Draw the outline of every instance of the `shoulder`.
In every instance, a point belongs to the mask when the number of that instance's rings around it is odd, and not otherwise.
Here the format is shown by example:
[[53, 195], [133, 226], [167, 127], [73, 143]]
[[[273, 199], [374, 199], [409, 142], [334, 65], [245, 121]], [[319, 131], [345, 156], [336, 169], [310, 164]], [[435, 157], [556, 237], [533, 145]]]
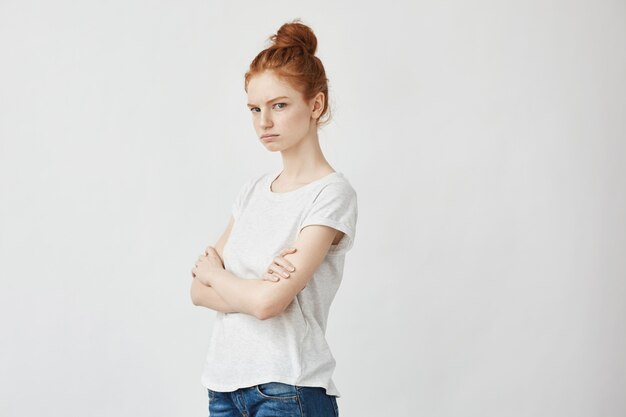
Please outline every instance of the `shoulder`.
[[321, 225], [330, 227], [344, 233], [338, 244], [332, 244], [327, 253], [331, 255], [341, 255], [346, 253], [352, 246], [355, 238], [358, 215], [358, 211], [357, 192], [348, 179], [343, 175], [334, 175], [333, 178], [325, 183], [316, 191], [317, 193], [300, 226], [300, 230], [311, 225]]
[[327, 218], [331, 218], [352, 223], [356, 221], [358, 210], [357, 192], [348, 179], [345, 176], [341, 175], [335, 175], [315, 190], [315, 194], [311, 200], [307, 214], [307, 221], [318, 220], [322, 217]]
[[329, 181], [322, 185], [317, 191], [316, 199], [326, 199], [355, 200], [357, 199], [357, 192], [349, 180], [344, 174], [337, 172], [337, 175], [334, 175], [332, 180]]

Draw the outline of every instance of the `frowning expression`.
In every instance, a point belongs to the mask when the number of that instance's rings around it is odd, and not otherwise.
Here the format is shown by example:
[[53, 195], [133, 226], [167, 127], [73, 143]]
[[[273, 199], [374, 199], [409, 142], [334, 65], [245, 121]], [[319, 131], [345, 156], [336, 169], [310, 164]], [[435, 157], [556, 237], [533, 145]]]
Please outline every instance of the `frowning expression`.
[[320, 112], [315, 105], [315, 99], [306, 102], [300, 92], [294, 88], [286, 81], [276, 76], [274, 72], [267, 70], [252, 77], [249, 81], [247, 89], [248, 97], [248, 108], [251, 113], [254, 128], [259, 139], [268, 149], [274, 151], [286, 149], [298, 143], [316, 130], [316, 120]]

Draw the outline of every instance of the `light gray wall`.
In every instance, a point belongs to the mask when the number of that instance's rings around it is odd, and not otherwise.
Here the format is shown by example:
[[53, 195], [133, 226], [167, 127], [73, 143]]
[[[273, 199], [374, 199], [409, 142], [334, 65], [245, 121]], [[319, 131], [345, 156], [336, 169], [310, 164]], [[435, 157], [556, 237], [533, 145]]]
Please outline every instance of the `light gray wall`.
[[327, 336], [337, 362], [335, 382], [342, 394], [339, 404], [341, 416], [549, 416], [586, 417], [626, 415], [626, 365], [626, 200], [626, 7], [624, 1], [484, 1], [326, 2], [130, 1], [0, 1], [0, 416], [207, 416], [207, 396], [199, 381], [215, 313], [190, 304], [190, 270], [198, 254], [219, 236], [227, 222], [234, 196], [245, 178], [281, 165], [280, 155], [268, 153], [256, 139], [246, 105], [242, 77], [250, 61], [281, 24], [298, 16], [315, 30], [330, 82], [334, 122], [321, 131], [321, 143], [331, 164], [349, 178], [359, 195], [359, 222], [355, 246], [347, 256], [344, 280], [331, 311]]

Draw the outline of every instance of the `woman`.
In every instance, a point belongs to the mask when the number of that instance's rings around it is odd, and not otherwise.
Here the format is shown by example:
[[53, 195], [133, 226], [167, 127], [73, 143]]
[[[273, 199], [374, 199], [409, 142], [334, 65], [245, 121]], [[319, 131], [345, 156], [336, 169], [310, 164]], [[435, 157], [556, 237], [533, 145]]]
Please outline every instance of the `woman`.
[[214, 247], [209, 246], [198, 259], [192, 273], [191, 296], [194, 304], [218, 311], [201, 381], [209, 396], [209, 415], [213, 417], [238, 416], [338, 416], [337, 399], [340, 395], [332, 380], [335, 362], [325, 338], [326, 325], [330, 306], [342, 279], [345, 254], [353, 245], [357, 219], [357, 195], [345, 176], [331, 167], [322, 153], [317, 132], [322, 117], [328, 114], [328, 85], [323, 65], [315, 55], [317, 40], [311, 29], [297, 20], [283, 25], [271, 39], [274, 43], [256, 56], [245, 76], [245, 87], [254, 127], [260, 142], [269, 151], [282, 153], [282, 169], [257, 175], [245, 182], [235, 200], [228, 226]]

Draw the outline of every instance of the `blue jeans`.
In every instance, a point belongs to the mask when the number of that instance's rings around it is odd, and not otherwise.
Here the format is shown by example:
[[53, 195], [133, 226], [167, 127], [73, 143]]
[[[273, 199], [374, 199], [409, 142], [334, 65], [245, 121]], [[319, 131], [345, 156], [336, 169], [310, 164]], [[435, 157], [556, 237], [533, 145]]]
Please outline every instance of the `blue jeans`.
[[276, 382], [270, 382], [239, 389], [232, 392], [220, 392], [207, 389], [209, 401], [208, 409], [210, 417], [339, 417], [336, 397], [326, 394], [325, 388], [298, 386]]

